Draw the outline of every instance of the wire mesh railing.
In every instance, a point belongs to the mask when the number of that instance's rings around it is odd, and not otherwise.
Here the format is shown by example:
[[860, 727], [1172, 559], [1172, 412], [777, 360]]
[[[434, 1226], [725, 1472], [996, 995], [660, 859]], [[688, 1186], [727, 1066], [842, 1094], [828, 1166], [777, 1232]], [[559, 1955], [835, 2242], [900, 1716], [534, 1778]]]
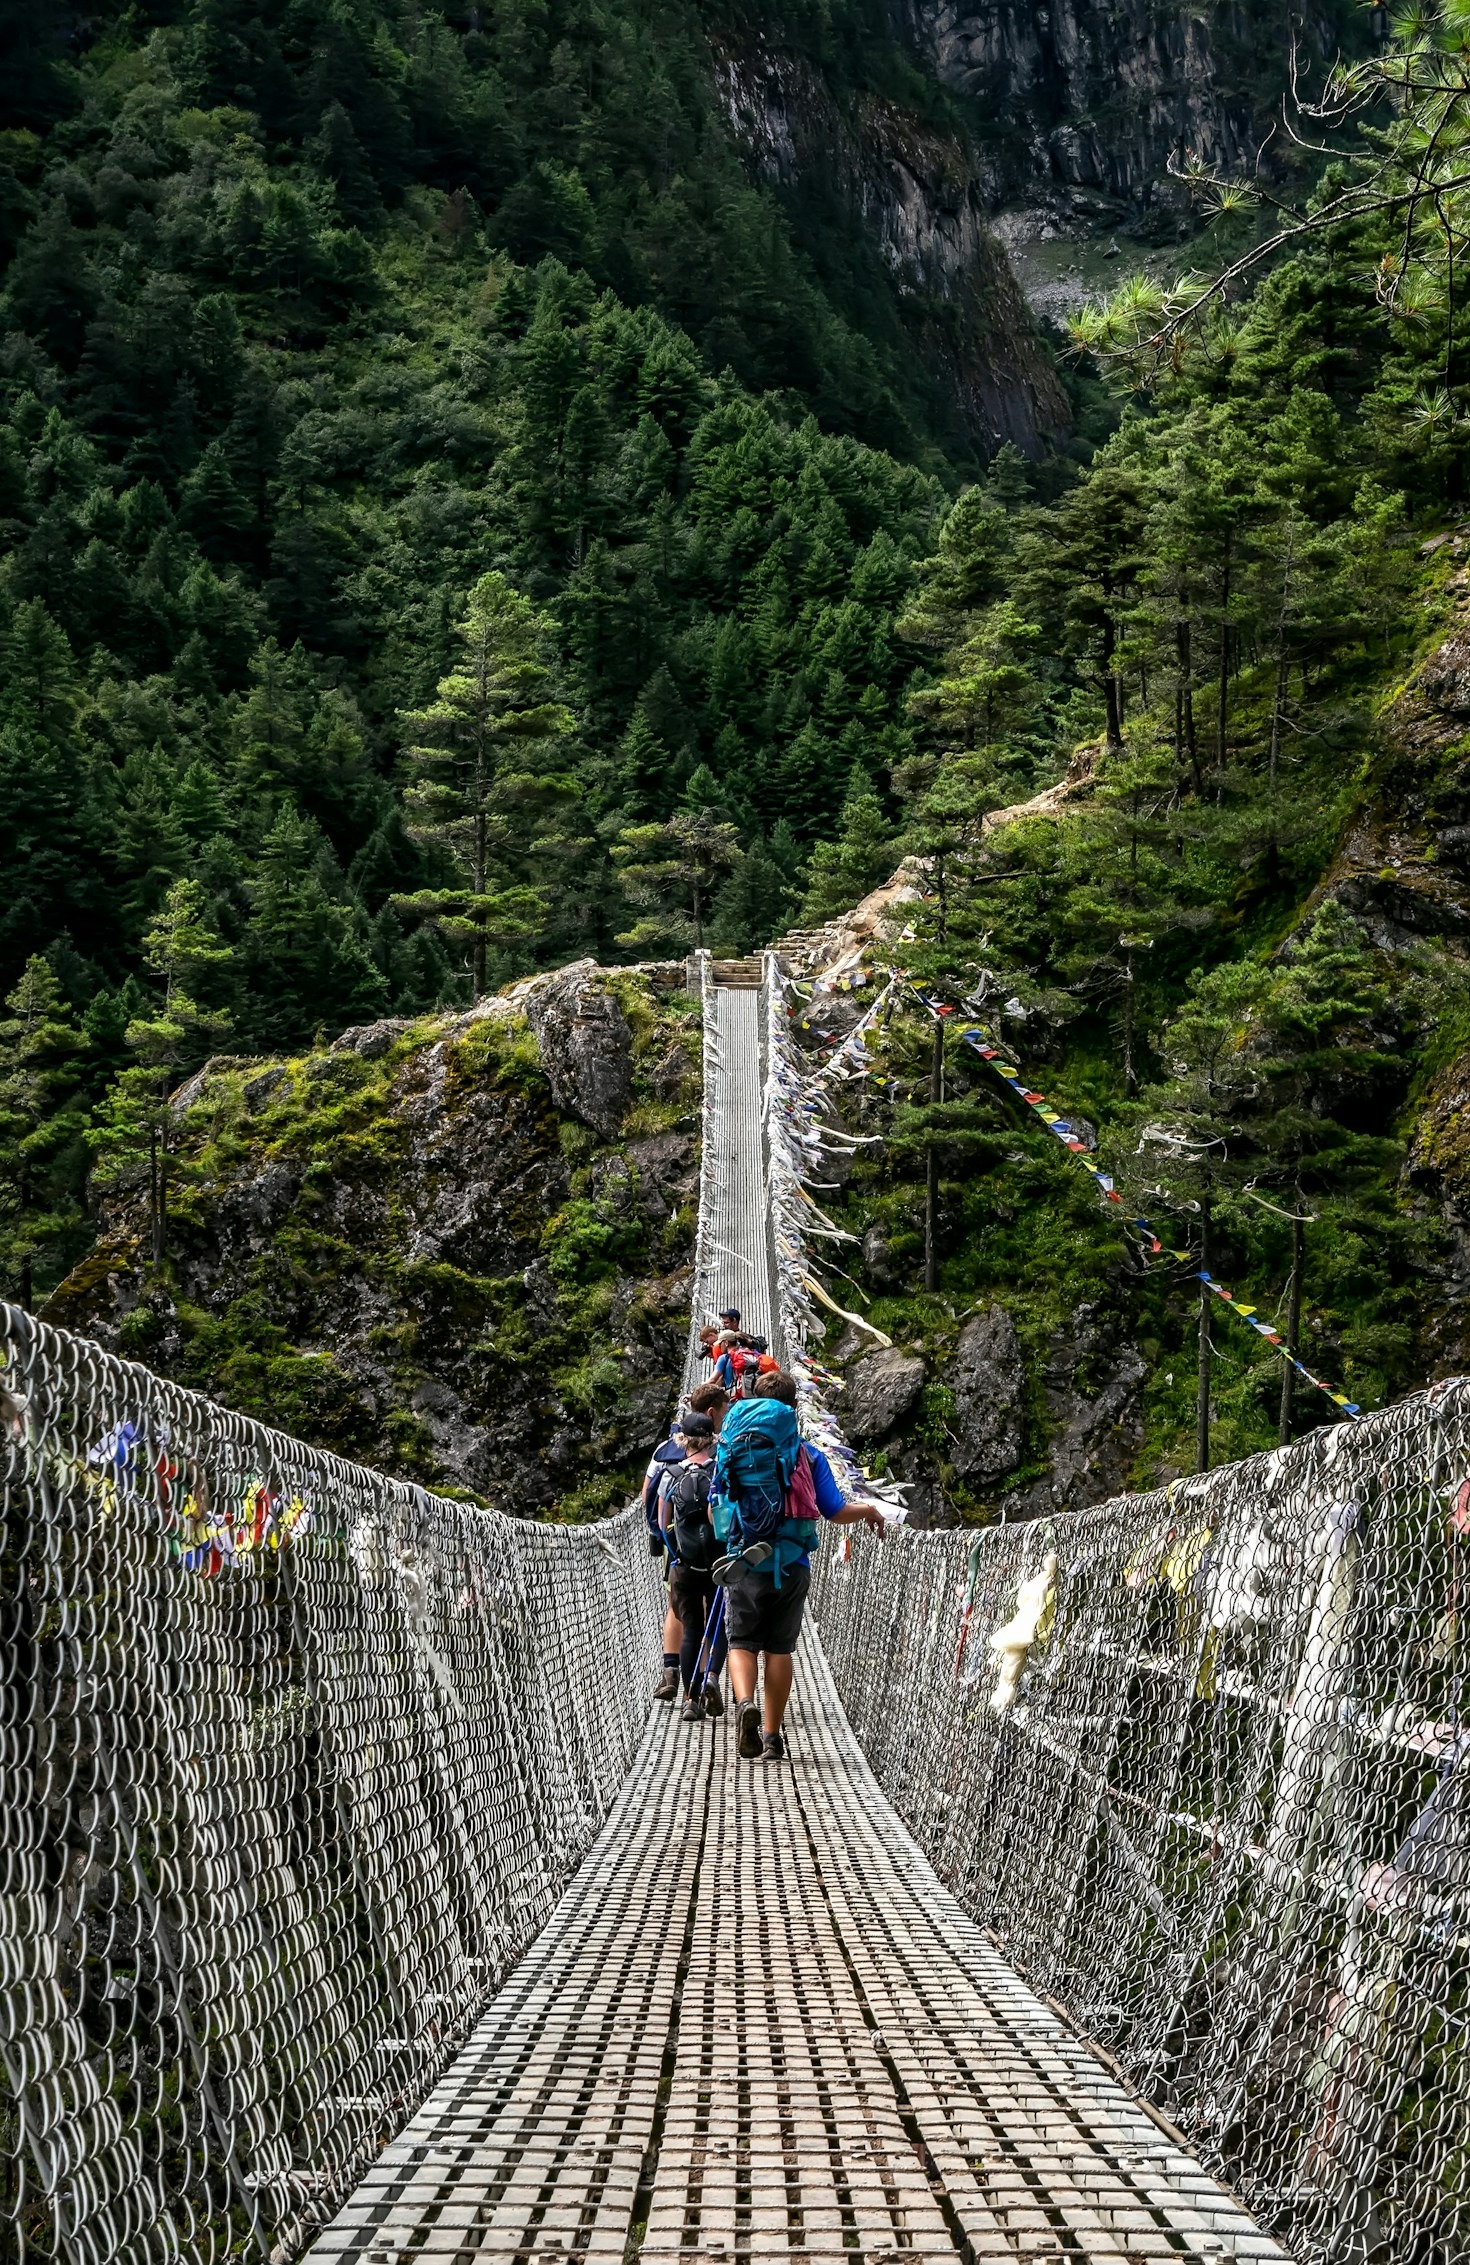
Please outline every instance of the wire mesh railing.
[[439, 1498], [311, 1449], [0, 1306], [0, 1427], [3, 1431], [3, 1892], [0, 1915], [7, 2007], [0, 2060], [0, 2255], [80, 2265], [291, 2258], [421, 2098], [542, 1921], [604, 1821], [641, 1729], [660, 1619], [656, 1584], [636, 1512], [593, 1528], [539, 1526]]
[[[1459, 2265], [1470, 2249], [1470, 1383], [1455, 1379], [1366, 1420], [1325, 1427], [1290, 1448], [1085, 1512], [976, 1532], [891, 1529], [882, 1548], [860, 1534], [819, 1555], [812, 1604], [842, 1700], [880, 1783], [940, 1874], [1026, 1977], [1099, 2044], [1307, 2265]], [[799, 1182], [821, 1165], [819, 1094], [783, 1011], [780, 968], [768, 963], [772, 1204], [780, 1300], [803, 1383], [803, 1417], [854, 1487], [860, 1474], [841, 1438], [840, 1392], [807, 1353], [810, 1207]]]
[[813, 1602], [840, 1694], [881, 1783], [941, 1875], [1027, 1977], [1095, 2038], [1299, 2257], [1329, 2265], [1447, 2265], [1470, 2254], [1470, 1656], [1470, 1388], [1457, 1380], [1371, 1417], [1166, 1490], [1039, 1523], [966, 1532], [898, 1533], [821, 1561]]

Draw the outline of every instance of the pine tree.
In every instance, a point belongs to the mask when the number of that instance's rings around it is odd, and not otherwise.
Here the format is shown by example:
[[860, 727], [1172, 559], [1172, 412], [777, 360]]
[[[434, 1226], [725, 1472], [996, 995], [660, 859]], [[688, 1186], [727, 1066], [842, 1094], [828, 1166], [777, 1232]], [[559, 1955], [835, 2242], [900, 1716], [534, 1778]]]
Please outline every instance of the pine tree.
[[618, 807], [630, 821], [648, 821], [667, 803], [671, 764], [669, 749], [650, 725], [640, 703], [618, 745], [614, 790]]
[[373, 228], [382, 221], [384, 208], [377, 181], [347, 112], [340, 101], [332, 101], [323, 112], [317, 131], [306, 140], [304, 153], [313, 170], [334, 187], [338, 209], [349, 227]]
[[398, 900], [400, 908], [434, 921], [443, 934], [471, 946], [473, 996], [484, 995], [488, 944], [531, 935], [545, 908], [541, 896], [523, 885], [495, 886], [497, 866], [503, 873], [510, 853], [509, 829], [516, 780], [534, 774], [536, 757], [575, 728], [571, 711], [551, 697], [551, 671], [542, 656], [553, 625], [497, 572], [478, 582], [456, 631], [462, 645], [457, 668], [439, 681], [435, 703], [402, 719], [419, 737], [408, 749], [410, 831], [446, 850], [467, 877], [465, 889], [421, 891]]
[[85, 1073], [88, 1042], [47, 960], [35, 954], [6, 1000], [7, 1016], [0, 1023], [0, 1258], [6, 1281], [27, 1311], [33, 1306], [36, 1275], [54, 1279], [73, 1255], [85, 1218], [80, 1196], [85, 1169], [83, 1133], [87, 1118]]
[[386, 982], [374, 962], [361, 914], [342, 897], [339, 872], [319, 828], [285, 803], [262, 844], [247, 888], [249, 919], [243, 941], [243, 960], [249, 976], [247, 1010], [253, 1034], [270, 1046], [287, 1046], [305, 1043], [323, 1026], [337, 1028], [381, 1014], [389, 996]]
[[192, 878], [175, 881], [143, 939], [145, 961], [162, 983], [162, 996], [128, 1024], [125, 1037], [136, 1066], [121, 1073], [89, 1138], [98, 1151], [103, 1182], [126, 1175], [146, 1161], [152, 1263], [161, 1267], [167, 1250], [171, 1126], [168, 1096], [181, 1071], [197, 1066], [232, 1026], [229, 1012], [200, 1004], [191, 992], [232, 958], [210, 916], [202, 885]]
[[1081, 665], [1102, 700], [1106, 744], [1114, 750], [1122, 745], [1125, 702], [1119, 662], [1129, 614], [1143, 566], [1147, 490], [1135, 467], [1101, 457], [1088, 476], [1048, 514], [1045, 527], [1027, 534], [1020, 547], [1020, 599], [1032, 612], [1055, 620], [1065, 651]]
[[241, 538], [251, 527], [254, 515], [248, 498], [242, 492], [233, 475], [227, 451], [219, 441], [210, 442], [182, 486], [180, 520], [210, 556], [225, 561], [237, 556]]
[[6, 688], [14, 711], [41, 734], [54, 740], [64, 734], [74, 718], [78, 699], [76, 663], [68, 638], [39, 599], [31, 599], [18, 606], [5, 644]]
[[793, 923], [801, 893], [800, 884], [804, 866], [800, 847], [786, 822], [778, 821], [768, 837], [750, 844], [743, 859], [717, 891], [712, 904], [708, 942], [713, 950], [739, 957], [772, 943]]
[[987, 754], [1021, 737], [1040, 710], [1042, 693], [1034, 662], [1034, 650], [1043, 635], [1038, 625], [1027, 619], [1009, 598], [971, 618], [957, 642], [945, 654], [939, 680], [912, 695], [912, 711], [929, 724], [942, 744]]
[[836, 841], [819, 843], [814, 852], [806, 897], [800, 913], [801, 925], [816, 926], [850, 909], [891, 874], [894, 858], [894, 832], [866, 773], [857, 768], [851, 776]]
[[933, 649], [951, 645], [968, 617], [999, 599], [1004, 593], [1016, 538], [1003, 507], [981, 487], [970, 487], [957, 498], [942, 523], [933, 555], [917, 570], [915, 594], [897, 624], [899, 634], [911, 643]]
[[614, 845], [613, 856], [626, 895], [634, 904], [651, 908], [641, 921], [616, 939], [620, 947], [647, 957], [669, 949], [701, 948], [708, 908], [721, 877], [739, 865], [743, 855], [736, 828], [706, 810], [677, 812], [665, 825], [626, 828]]

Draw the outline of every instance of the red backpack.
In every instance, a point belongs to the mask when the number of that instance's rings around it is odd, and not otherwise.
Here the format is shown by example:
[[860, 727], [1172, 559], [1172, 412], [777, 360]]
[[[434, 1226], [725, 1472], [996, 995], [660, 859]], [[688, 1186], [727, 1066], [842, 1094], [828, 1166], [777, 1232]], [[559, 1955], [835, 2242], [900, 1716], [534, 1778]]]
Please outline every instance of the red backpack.
[[804, 1445], [798, 1454], [786, 1492], [785, 1515], [788, 1519], [816, 1521], [819, 1515], [816, 1497], [814, 1471], [810, 1449]]
[[732, 1348], [730, 1358], [734, 1375], [736, 1396], [740, 1398], [750, 1397], [757, 1378], [761, 1372], [761, 1356], [749, 1347]]

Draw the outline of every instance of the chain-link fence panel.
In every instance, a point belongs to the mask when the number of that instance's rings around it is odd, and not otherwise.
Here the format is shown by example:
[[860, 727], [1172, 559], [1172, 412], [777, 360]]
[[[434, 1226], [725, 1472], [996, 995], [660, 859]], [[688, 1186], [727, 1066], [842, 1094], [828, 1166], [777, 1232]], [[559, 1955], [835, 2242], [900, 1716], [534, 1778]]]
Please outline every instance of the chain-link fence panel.
[[81, 2265], [290, 2258], [426, 2092], [591, 1845], [638, 1741], [658, 1645], [661, 1598], [638, 1513], [586, 1528], [530, 1524], [447, 1500], [316, 1451], [0, 1306], [0, 1435], [3, 1439], [3, 1890], [0, 1936], [7, 1988], [0, 2093], [0, 2255]]
[[1470, 1389], [1457, 1380], [1360, 1422], [1325, 1428], [1296, 1445], [1149, 1495], [1022, 1527], [858, 1538], [847, 1559], [824, 1552], [814, 1593], [821, 1635], [848, 1713], [885, 1789], [943, 1877], [1032, 1983], [1056, 1999], [1301, 2258], [1326, 2265], [1448, 2265], [1470, 2254], [1470, 1736], [1465, 1689], [1470, 1591]]

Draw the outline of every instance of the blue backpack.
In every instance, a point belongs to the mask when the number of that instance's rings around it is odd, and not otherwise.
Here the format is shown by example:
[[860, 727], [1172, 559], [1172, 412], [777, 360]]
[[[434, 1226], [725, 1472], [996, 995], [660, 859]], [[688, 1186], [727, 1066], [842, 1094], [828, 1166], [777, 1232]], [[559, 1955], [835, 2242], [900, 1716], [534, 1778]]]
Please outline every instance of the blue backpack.
[[724, 1418], [715, 1452], [715, 1489], [710, 1510], [716, 1538], [726, 1547], [727, 1559], [741, 1559], [755, 1570], [771, 1564], [777, 1587], [784, 1569], [816, 1545], [817, 1522], [803, 1508], [793, 1515], [792, 1485], [802, 1445], [794, 1410], [770, 1396], [733, 1403]]

